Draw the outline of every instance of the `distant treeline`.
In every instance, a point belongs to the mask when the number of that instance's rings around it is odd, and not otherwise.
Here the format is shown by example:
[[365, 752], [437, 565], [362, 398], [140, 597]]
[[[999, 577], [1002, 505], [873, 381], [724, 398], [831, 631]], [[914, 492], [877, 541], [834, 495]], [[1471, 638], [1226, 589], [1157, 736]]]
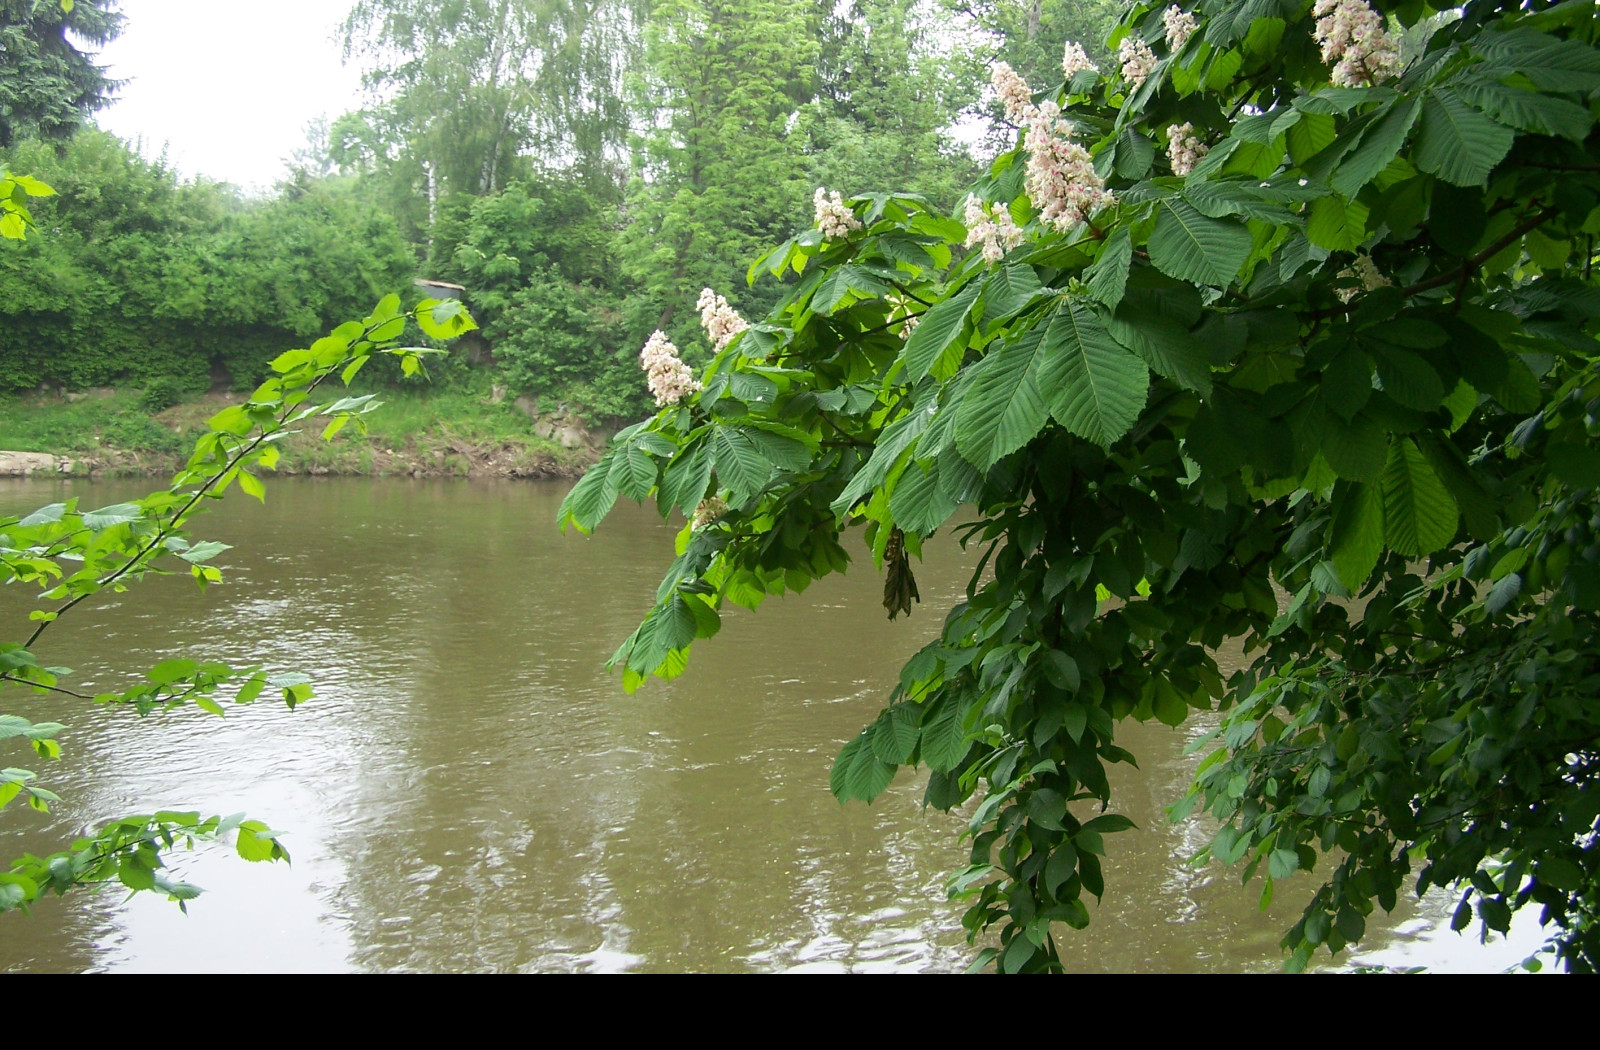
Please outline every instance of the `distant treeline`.
[[[703, 349], [694, 302], [709, 285], [754, 319], [782, 292], [772, 280], [747, 288], [744, 269], [760, 251], [810, 224], [813, 189], [917, 191], [952, 213], [984, 165], [969, 139], [988, 125], [992, 147], [1015, 132], [989, 120], [988, 66], [1002, 57], [1030, 76], [1058, 67], [1065, 40], [1103, 41], [1117, 0], [858, 0], [833, 6], [794, 0], [595, 0], [552, 19], [548, 0], [357, 0], [345, 24], [346, 44], [381, 101], [318, 126], [271, 199], [247, 199], [226, 184], [187, 181], [93, 129], [49, 145], [24, 140], [0, 152], [0, 161], [52, 184], [60, 195], [35, 209], [42, 235], [0, 253], [0, 392], [54, 384], [71, 389], [164, 377], [193, 390], [221, 379], [248, 387], [275, 353], [365, 311], [383, 291], [410, 290], [413, 276], [463, 284], [502, 384], [514, 392], [550, 395], [599, 415], [630, 415], [647, 405], [635, 357], [651, 330], [664, 328], [692, 362]], [[464, 366], [454, 361], [435, 372], [445, 383]]]

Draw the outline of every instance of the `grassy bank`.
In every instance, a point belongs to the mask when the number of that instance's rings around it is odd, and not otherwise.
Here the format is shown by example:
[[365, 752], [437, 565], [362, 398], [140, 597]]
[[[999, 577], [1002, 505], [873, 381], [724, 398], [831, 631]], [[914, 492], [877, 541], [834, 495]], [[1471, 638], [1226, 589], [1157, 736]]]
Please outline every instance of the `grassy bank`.
[[[508, 399], [494, 401], [487, 390], [420, 385], [376, 391], [383, 406], [366, 417], [369, 432], [364, 436], [349, 426], [331, 441], [322, 441], [315, 419], [282, 444], [281, 473], [388, 476], [464, 476], [555, 477], [576, 475], [597, 456], [593, 447], [566, 448], [536, 433], [538, 422]], [[139, 390], [101, 390], [70, 400], [52, 395], [0, 398], [0, 450], [46, 453], [72, 461], [71, 473], [139, 474], [168, 472], [187, 455], [211, 414], [244, 398], [242, 394], [207, 394], [158, 411], [150, 411]]]

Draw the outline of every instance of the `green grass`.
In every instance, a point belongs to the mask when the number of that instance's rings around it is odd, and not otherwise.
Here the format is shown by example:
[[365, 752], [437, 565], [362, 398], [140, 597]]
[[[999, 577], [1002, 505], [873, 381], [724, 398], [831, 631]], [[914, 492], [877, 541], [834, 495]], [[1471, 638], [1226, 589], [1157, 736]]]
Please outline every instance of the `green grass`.
[[193, 444], [191, 440], [156, 421], [139, 407], [139, 391], [127, 390], [106, 398], [89, 398], [73, 403], [52, 399], [0, 398], [0, 450], [84, 455], [106, 448], [176, 456]]
[[[301, 432], [282, 442], [282, 471], [357, 474], [409, 473], [421, 469], [431, 473], [464, 474], [474, 467], [497, 463], [501, 473], [567, 472], [584, 461], [584, 453], [567, 451], [534, 433], [534, 423], [509, 400], [491, 404], [485, 378], [482, 391], [475, 382], [438, 386], [416, 383], [401, 387], [353, 389], [349, 393], [376, 393], [381, 406], [363, 418], [368, 434], [348, 426], [331, 442], [321, 440], [321, 424], [314, 418], [304, 422]], [[117, 451], [174, 464], [191, 449], [210, 416], [243, 395], [201, 396], [152, 415], [141, 405], [141, 391], [129, 389], [107, 398], [89, 398], [73, 403], [53, 398], [0, 398], [0, 450], [45, 452], [83, 458]]]

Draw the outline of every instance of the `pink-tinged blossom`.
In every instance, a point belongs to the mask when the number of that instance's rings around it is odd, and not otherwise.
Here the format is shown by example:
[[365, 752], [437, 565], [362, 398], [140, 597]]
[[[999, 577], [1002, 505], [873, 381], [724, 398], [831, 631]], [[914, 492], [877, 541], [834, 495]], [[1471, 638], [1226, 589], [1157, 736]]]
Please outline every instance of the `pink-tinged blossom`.
[[1194, 129], [1192, 123], [1186, 122], [1180, 125], [1172, 125], [1167, 128], [1168, 140], [1167, 154], [1174, 174], [1178, 176], [1187, 176], [1207, 153], [1210, 148], [1201, 142]]
[[1192, 13], [1184, 11], [1175, 4], [1168, 7], [1162, 16], [1165, 27], [1166, 39], [1169, 53], [1177, 54], [1196, 30], [1197, 26], [1196, 18]]
[[1150, 47], [1141, 39], [1133, 37], [1126, 37], [1120, 42], [1119, 49], [1120, 72], [1123, 79], [1133, 90], [1139, 88], [1152, 72], [1156, 63], [1156, 58]]
[[1113, 197], [1096, 171], [1089, 151], [1073, 140], [1071, 125], [1060, 117], [1059, 106], [1047, 100], [1030, 115], [1024, 142], [1029, 154], [1024, 190], [1038, 212], [1039, 221], [1064, 233], [1087, 219], [1096, 211], [1112, 203]]
[[[1061, 118], [1059, 105], [1048, 100], [1035, 107], [1028, 84], [1006, 64], [999, 63], [993, 77], [994, 86], [1007, 106], [1008, 117], [1025, 126], [1024, 145], [1028, 155], [1024, 189], [1043, 223], [1065, 233], [1096, 211], [1112, 202], [1112, 196], [1096, 172], [1089, 152], [1072, 139], [1072, 127]], [[968, 247], [982, 243], [986, 261], [995, 262], [1022, 239], [1003, 204], [988, 208], [972, 197], [967, 198]]]
[[965, 247], [981, 246], [985, 261], [992, 264], [1003, 258], [1006, 252], [1019, 246], [1024, 240], [1024, 233], [1014, 222], [1007, 206], [1002, 202], [987, 204], [975, 195], [966, 197], [964, 218], [968, 231]]
[[825, 188], [819, 186], [814, 193], [815, 225], [823, 232], [825, 240], [840, 239], [847, 237], [850, 233], [863, 229], [862, 223], [856, 218], [853, 211], [842, 199], [839, 191], [832, 191], [831, 196]]
[[1032, 93], [1025, 80], [1005, 62], [998, 62], [991, 73], [991, 82], [1004, 107], [1007, 120], [1017, 125], [1025, 123], [1029, 113], [1033, 110]]
[[740, 333], [748, 328], [749, 324], [735, 311], [724, 297], [717, 294], [711, 288], [703, 288], [697, 304], [701, 312], [701, 323], [716, 352], [720, 352]]
[[690, 394], [700, 390], [702, 386], [688, 366], [679, 358], [677, 347], [669, 341], [663, 332], [657, 330], [650, 337], [640, 354], [640, 364], [647, 374], [648, 387], [658, 407], [674, 405]]
[[1065, 77], [1069, 80], [1078, 73], [1086, 70], [1098, 73], [1098, 68], [1090, 59], [1086, 51], [1078, 42], [1068, 41], [1065, 46], [1062, 62], [1062, 67]]
[[691, 520], [691, 530], [697, 530], [707, 527], [729, 511], [729, 505], [719, 497], [714, 495], [705, 498], [698, 504]]
[[1334, 85], [1346, 87], [1367, 87], [1399, 75], [1401, 65], [1398, 42], [1386, 29], [1382, 17], [1363, 0], [1318, 0], [1313, 10], [1317, 20], [1313, 34], [1321, 49], [1322, 60], [1331, 66], [1330, 80]]

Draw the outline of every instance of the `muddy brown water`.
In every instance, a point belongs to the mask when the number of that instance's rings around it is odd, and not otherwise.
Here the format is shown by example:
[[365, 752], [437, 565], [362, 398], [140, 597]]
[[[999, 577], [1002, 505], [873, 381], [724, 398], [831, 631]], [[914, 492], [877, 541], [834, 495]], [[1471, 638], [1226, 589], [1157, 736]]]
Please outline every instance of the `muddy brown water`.
[[[835, 751], [876, 714], [904, 659], [931, 636], [965, 582], [969, 556], [935, 541], [917, 572], [923, 600], [909, 621], [887, 622], [879, 604], [881, 583], [863, 553], [852, 573], [748, 612], [731, 611], [718, 638], [698, 644], [686, 675], [627, 696], [603, 663], [646, 608], [672, 551], [673, 531], [651, 512], [623, 504], [591, 539], [552, 526], [566, 483], [287, 479], [271, 485], [265, 507], [236, 494], [196, 523], [195, 536], [227, 541], [228, 584], [202, 593], [184, 577], [149, 580], [67, 617], [40, 642], [40, 661], [73, 667], [76, 686], [93, 691], [171, 656], [226, 659], [312, 674], [318, 696], [295, 712], [265, 702], [216, 718], [191, 710], [149, 716], [6, 692], [3, 710], [68, 724], [62, 761], [46, 764], [14, 746], [0, 761], [35, 767], [66, 800], [45, 817], [15, 803], [0, 815], [0, 854], [51, 849], [105, 817], [165, 807], [248, 812], [283, 833], [293, 865], [247, 865], [216, 849], [173, 854], [177, 874], [207, 889], [185, 916], [164, 900], [105, 887], [0, 918], [0, 968], [16, 971], [366, 970], [955, 971], [971, 956], [944, 882], [965, 859], [961, 817], [920, 808], [923, 777], [905, 772], [874, 805], [838, 805], [827, 791]], [[1114, 777], [1118, 806], [1140, 829], [1108, 838], [1107, 893], [1087, 930], [1067, 938], [1068, 965], [1080, 971], [1272, 971], [1281, 964], [1276, 942], [1312, 885], [1297, 875], [1266, 914], [1232, 871], [1186, 863], [1207, 834], [1202, 822], [1165, 823], [1161, 808], [1182, 794], [1198, 758], [1181, 754], [1204, 721], [1180, 731], [1128, 723], [1118, 733], [1144, 766]], [[1539, 942], [1537, 927], [1488, 946], [1438, 930], [1450, 902], [1431, 899], [1373, 923], [1363, 964], [1497, 970], [1526, 956]], [[75, 493], [91, 508], [144, 493], [148, 482], [0, 481], [0, 514], [21, 513]], [[0, 590], [0, 638], [18, 638], [30, 595]]]

